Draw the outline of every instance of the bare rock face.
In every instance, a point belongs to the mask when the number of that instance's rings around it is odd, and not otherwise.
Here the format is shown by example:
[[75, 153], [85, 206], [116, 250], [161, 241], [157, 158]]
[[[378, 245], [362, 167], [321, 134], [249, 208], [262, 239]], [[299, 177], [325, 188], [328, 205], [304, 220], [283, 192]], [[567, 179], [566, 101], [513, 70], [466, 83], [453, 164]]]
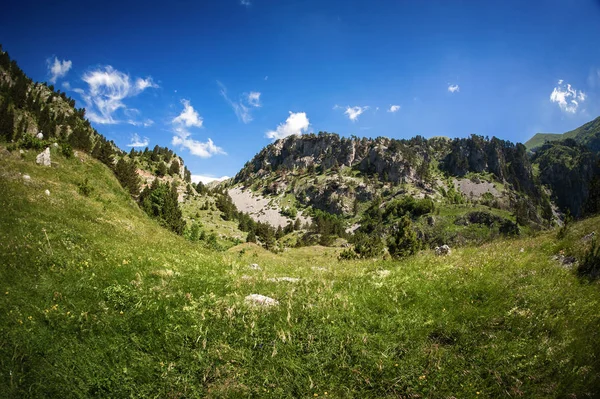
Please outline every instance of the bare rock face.
[[451, 253], [451, 248], [447, 245], [443, 245], [439, 247], [434, 248], [436, 249], [435, 250], [436, 255], [440, 256], [444, 256], [452, 254]]
[[37, 155], [36, 159], [36, 163], [43, 166], [51, 166], [51, 161], [50, 148], [48, 147], [41, 153]]

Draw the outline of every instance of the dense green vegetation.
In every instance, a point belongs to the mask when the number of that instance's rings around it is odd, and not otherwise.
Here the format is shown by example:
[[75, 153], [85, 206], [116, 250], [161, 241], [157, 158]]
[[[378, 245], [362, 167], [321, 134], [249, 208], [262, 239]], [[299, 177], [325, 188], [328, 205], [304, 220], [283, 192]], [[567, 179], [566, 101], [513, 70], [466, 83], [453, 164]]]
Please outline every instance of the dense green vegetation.
[[[580, 239], [598, 226], [598, 217], [571, 224], [560, 241], [553, 232], [516, 239], [500, 239], [482, 246], [457, 249], [448, 257], [436, 257], [429, 249], [400, 261], [336, 261], [340, 250], [317, 247], [291, 249], [278, 256], [248, 242], [221, 254], [169, 232], [142, 212], [107, 167], [91, 158], [67, 158], [52, 149], [61, 166], [46, 168], [35, 165], [33, 151], [21, 156], [0, 147], [0, 279], [3, 288], [0, 303], [0, 397], [301, 397], [376, 398], [418, 396], [431, 398], [464, 397], [593, 397], [600, 382], [598, 288], [551, 258], [558, 253], [583, 259], [591, 243]], [[278, 305], [267, 309], [246, 304], [243, 299], [254, 292], [278, 299]], [[93, 189], [87, 197], [77, 191], [81, 176], [87, 176]], [[300, 278], [299, 283], [272, 280], [284, 276]], [[250, 270], [249, 263], [259, 263], [261, 270]]]

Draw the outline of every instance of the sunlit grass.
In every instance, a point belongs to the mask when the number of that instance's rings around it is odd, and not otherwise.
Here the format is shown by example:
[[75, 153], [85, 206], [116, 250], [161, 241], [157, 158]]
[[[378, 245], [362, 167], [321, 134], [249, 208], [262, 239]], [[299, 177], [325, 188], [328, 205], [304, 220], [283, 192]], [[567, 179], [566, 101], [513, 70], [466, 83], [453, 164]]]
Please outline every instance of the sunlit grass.
[[[477, 247], [455, 248], [449, 257], [437, 257], [429, 250], [402, 261], [337, 261], [339, 249], [320, 247], [297, 248], [274, 254], [252, 244], [242, 244], [223, 252], [212, 252], [160, 228], [140, 211], [105, 166], [88, 158], [67, 160], [55, 155], [56, 167], [44, 168], [34, 165], [35, 154], [27, 154], [24, 160], [3, 152], [0, 158], [0, 391], [2, 397], [248, 397], [421, 398], [593, 397], [600, 382], [599, 358], [600, 294], [598, 285], [578, 280], [572, 272], [561, 267], [550, 258], [560, 250], [579, 256], [585, 245], [579, 238], [600, 226], [600, 217], [575, 224], [564, 239], [558, 242], [553, 232], [516, 240], [500, 240]], [[267, 308], [248, 305], [244, 300], [248, 294], [260, 294], [276, 299], [280, 305]], [[94, 188], [89, 198], [78, 194], [77, 184], [86, 176]], [[26, 183], [18, 173], [29, 173], [32, 181]], [[248, 267], [258, 263], [259, 271]]]

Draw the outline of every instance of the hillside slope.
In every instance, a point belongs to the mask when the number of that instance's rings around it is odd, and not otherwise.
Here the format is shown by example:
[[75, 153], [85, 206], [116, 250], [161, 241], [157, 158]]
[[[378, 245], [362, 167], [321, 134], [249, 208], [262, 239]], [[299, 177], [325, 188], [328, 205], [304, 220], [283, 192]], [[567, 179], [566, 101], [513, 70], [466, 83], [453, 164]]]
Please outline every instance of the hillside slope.
[[573, 139], [578, 143], [586, 146], [596, 152], [600, 151], [600, 116], [576, 129], [562, 134], [538, 133], [528, 140], [525, 144], [528, 150], [532, 150], [541, 146], [548, 141], [550, 142], [568, 139]]
[[[522, 396], [527, 397], [593, 397], [600, 382], [598, 287], [581, 281], [550, 257], [560, 251], [578, 256], [587, 244], [580, 239], [600, 223], [599, 217], [576, 224], [560, 242], [551, 233], [518, 240], [500, 240], [480, 247], [455, 250], [449, 257], [437, 257], [429, 250], [399, 262], [337, 261], [337, 249], [318, 247], [294, 249], [277, 256], [249, 243], [224, 253], [211, 252], [163, 229], [139, 209], [106, 166], [88, 156], [65, 159], [56, 153], [53, 167], [36, 166], [31, 150], [23, 155], [0, 148], [0, 279], [3, 288], [0, 303], [0, 397], [34, 397], [199, 397], [302, 397], [315, 396], [381, 398], [405, 396], [437, 398]], [[264, 294], [280, 302], [270, 309], [247, 305], [243, 299], [250, 294]], [[82, 189], [83, 175], [89, 179], [91, 192]], [[247, 266], [251, 263], [259, 263], [260, 271]]]

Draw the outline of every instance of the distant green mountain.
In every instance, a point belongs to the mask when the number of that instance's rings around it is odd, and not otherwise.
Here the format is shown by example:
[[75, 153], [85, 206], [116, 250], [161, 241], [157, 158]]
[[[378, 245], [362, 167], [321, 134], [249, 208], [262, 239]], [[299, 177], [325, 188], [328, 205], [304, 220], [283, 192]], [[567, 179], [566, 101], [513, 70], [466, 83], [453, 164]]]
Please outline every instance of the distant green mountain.
[[563, 134], [555, 133], [537, 133], [530, 139], [525, 143], [526, 148], [529, 150], [539, 147], [545, 143], [549, 141], [555, 141], [563, 139]]
[[538, 133], [528, 140], [525, 144], [528, 150], [532, 150], [541, 146], [548, 141], [556, 141], [571, 138], [575, 140], [578, 144], [582, 144], [596, 152], [600, 151], [600, 117], [599, 117], [585, 124], [580, 127], [568, 132], [562, 134], [548, 133]]

